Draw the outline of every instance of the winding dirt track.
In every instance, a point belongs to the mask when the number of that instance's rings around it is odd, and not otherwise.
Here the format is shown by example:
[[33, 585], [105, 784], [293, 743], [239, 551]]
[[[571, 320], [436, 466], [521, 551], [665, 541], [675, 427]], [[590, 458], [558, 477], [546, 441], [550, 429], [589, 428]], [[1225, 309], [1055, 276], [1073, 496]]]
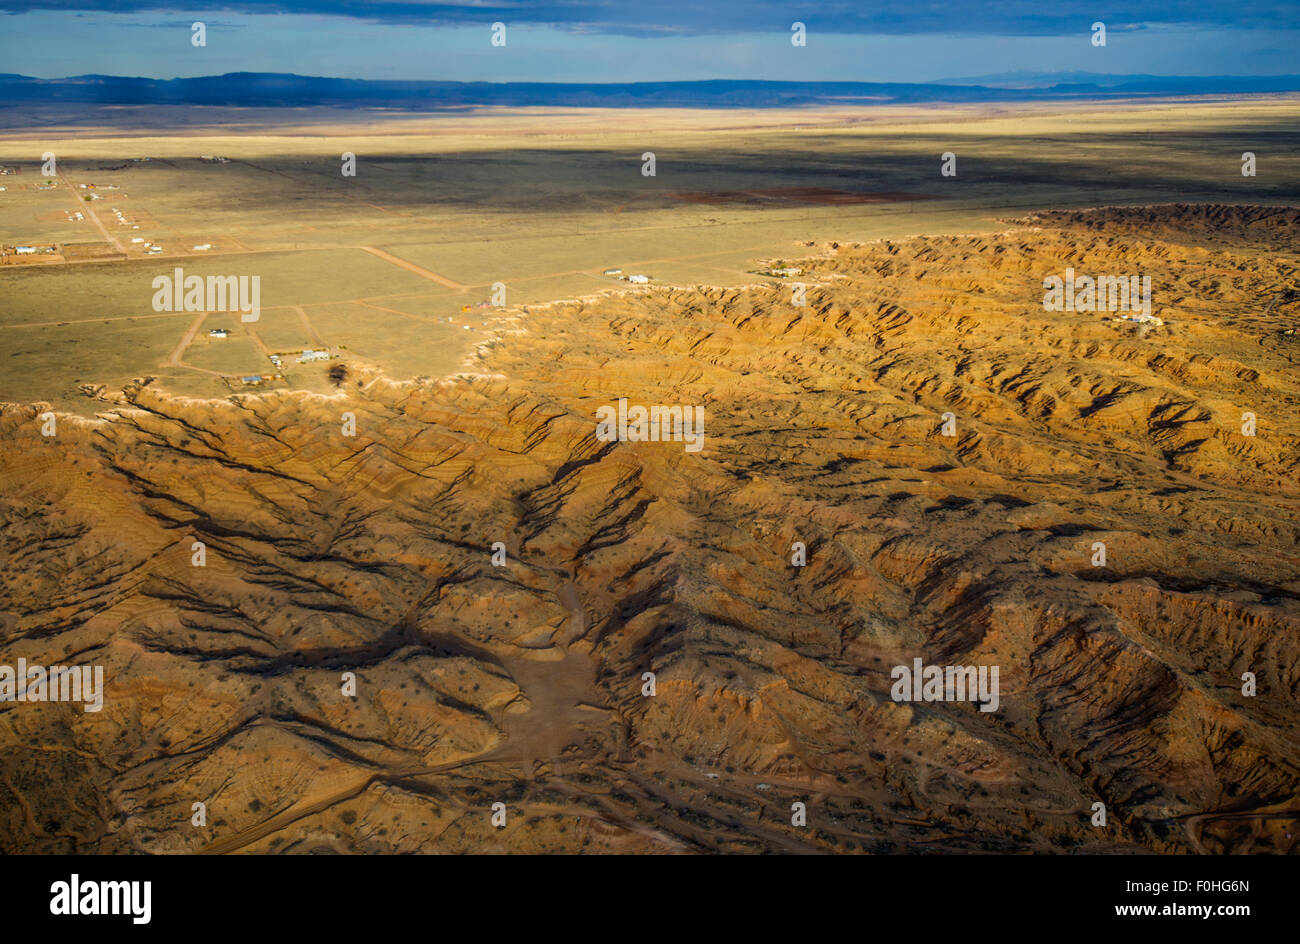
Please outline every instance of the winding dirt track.
[[415, 768], [388, 772], [376, 771], [360, 777], [352, 784], [344, 788], [308, 795], [280, 812], [257, 824], [198, 850], [199, 854], [214, 855], [233, 853], [307, 816], [321, 812], [338, 803], [358, 795], [377, 782], [393, 783], [412, 777], [441, 773], [489, 760], [500, 751], [496, 749], [478, 757], [426, 768]]

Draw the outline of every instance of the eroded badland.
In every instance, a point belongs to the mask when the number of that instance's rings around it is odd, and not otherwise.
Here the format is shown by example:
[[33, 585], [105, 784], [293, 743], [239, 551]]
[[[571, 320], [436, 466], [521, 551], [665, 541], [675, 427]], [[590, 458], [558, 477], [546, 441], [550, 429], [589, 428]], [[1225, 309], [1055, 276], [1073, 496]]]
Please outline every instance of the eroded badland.
[[[1300, 165], [1293, 99], [1218, 104], [777, 113], [581, 113], [361, 120], [348, 129], [307, 114], [295, 132], [193, 127], [115, 137], [92, 125], [0, 134], [0, 163], [14, 165], [1, 239], [55, 245], [49, 258], [1, 269], [0, 634], [4, 664], [105, 667], [101, 710], [53, 701], [0, 702], [0, 847], [8, 851], [1293, 852], [1300, 778], [1300, 286]], [[175, 270], [262, 276], [262, 315], [152, 311], [150, 279]], [[1125, 311], [1044, 310], [1044, 280], [1067, 273], [1150, 278], [1153, 321], [1119, 320]], [[620, 403], [703, 408], [703, 446], [598, 437], [597, 412]], [[896, 700], [892, 669], [924, 665], [998, 667], [996, 711], [967, 700]], [[254, 388], [229, 379], [268, 370], [269, 351], [325, 351]], [[62, 237], [78, 201], [101, 217], [73, 252]], [[57, 193], [35, 190], [43, 150], [61, 155]], [[356, 180], [339, 176], [340, 152], [358, 155]], [[1258, 153], [1259, 176], [1241, 176], [1241, 152]], [[957, 177], [939, 176], [941, 152], [956, 152]], [[164, 253], [133, 249], [137, 224]], [[657, 175], [642, 176], [642, 152], [656, 152]], [[650, 274], [642, 288], [603, 273]], [[93, 181], [104, 200], [74, 200]]]

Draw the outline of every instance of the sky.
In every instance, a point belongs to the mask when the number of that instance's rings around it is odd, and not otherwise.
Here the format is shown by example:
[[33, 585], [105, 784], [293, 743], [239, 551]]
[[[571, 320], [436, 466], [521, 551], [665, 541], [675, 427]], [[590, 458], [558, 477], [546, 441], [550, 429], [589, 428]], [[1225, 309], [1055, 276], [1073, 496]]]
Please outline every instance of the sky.
[[[1125, 3], [1019, 0], [880, 3], [822, 0], [806, 4], [759, 0], [732, 4], [715, 0], [552, 0], [540, 3], [467, 0], [463, 3], [250, 0], [183, 8], [151, 0], [51, 0], [45, 3], [0, 0], [0, 71], [49, 78], [88, 74], [172, 78], [249, 71], [360, 78], [479, 81], [614, 82], [732, 79], [898, 82], [924, 82], [1016, 71], [1172, 75], [1272, 75], [1300, 73], [1300, 1]], [[206, 26], [206, 47], [190, 43], [195, 21]], [[791, 44], [794, 22], [806, 24], [806, 46]], [[1093, 45], [1093, 23], [1106, 23], [1106, 46]], [[505, 45], [492, 45], [495, 22], [505, 23]]]

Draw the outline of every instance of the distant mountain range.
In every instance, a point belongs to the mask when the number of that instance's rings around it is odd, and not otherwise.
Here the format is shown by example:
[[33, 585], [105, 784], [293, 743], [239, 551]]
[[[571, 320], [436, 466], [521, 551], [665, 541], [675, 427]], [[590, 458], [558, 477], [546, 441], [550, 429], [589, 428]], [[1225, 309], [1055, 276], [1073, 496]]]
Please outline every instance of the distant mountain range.
[[1109, 91], [1120, 87], [1135, 93], [1157, 88], [1161, 93], [1167, 92], [1184, 93], [1188, 90], [1198, 93], [1218, 93], [1236, 91], [1285, 91], [1294, 90], [1298, 76], [1163, 76], [1144, 74], [1125, 75], [1074, 71], [1048, 72], [1013, 71], [970, 77], [940, 79], [928, 84], [944, 86], [980, 86], [992, 89], [1071, 89], [1081, 87], [1095, 87]]
[[0, 74], [0, 106], [34, 102], [165, 105], [389, 107], [407, 110], [449, 110], [473, 106], [664, 107], [749, 108], [826, 105], [944, 102], [981, 102], [1300, 92], [1300, 75], [1181, 77], [1099, 75], [1091, 73], [1012, 73], [932, 83], [801, 82], [719, 80], [682, 82], [593, 84], [361, 80], [268, 73], [231, 73], [222, 75], [164, 80], [146, 78], [91, 75], [46, 80], [13, 74]]

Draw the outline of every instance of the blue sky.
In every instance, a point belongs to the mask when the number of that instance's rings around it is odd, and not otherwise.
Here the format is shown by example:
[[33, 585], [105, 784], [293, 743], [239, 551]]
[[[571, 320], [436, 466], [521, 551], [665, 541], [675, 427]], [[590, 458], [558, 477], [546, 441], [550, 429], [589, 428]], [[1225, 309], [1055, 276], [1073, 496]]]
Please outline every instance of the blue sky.
[[[1017, 70], [1173, 75], [1272, 75], [1299, 72], [1300, 4], [1205, 3], [1121, 4], [1007, 0], [996, 2], [853, 3], [825, 0], [803, 6], [766, 0], [736, 4], [670, 0], [572, 0], [543, 3], [296, 2], [249, 0], [190, 9], [130, 0], [100, 4], [75, 0], [38, 4], [0, 0], [0, 71], [47, 77], [94, 73], [168, 78], [238, 71], [281, 72], [359, 78], [603, 82], [739, 79], [920, 82]], [[790, 23], [805, 22], [809, 36], [804, 49], [790, 45]], [[1090, 27], [1097, 20], [1107, 23], [1107, 46], [1092, 46]], [[207, 24], [207, 47], [190, 45], [190, 23]], [[506, 47], [491, 46], [491, 23], [507, 23]]]

